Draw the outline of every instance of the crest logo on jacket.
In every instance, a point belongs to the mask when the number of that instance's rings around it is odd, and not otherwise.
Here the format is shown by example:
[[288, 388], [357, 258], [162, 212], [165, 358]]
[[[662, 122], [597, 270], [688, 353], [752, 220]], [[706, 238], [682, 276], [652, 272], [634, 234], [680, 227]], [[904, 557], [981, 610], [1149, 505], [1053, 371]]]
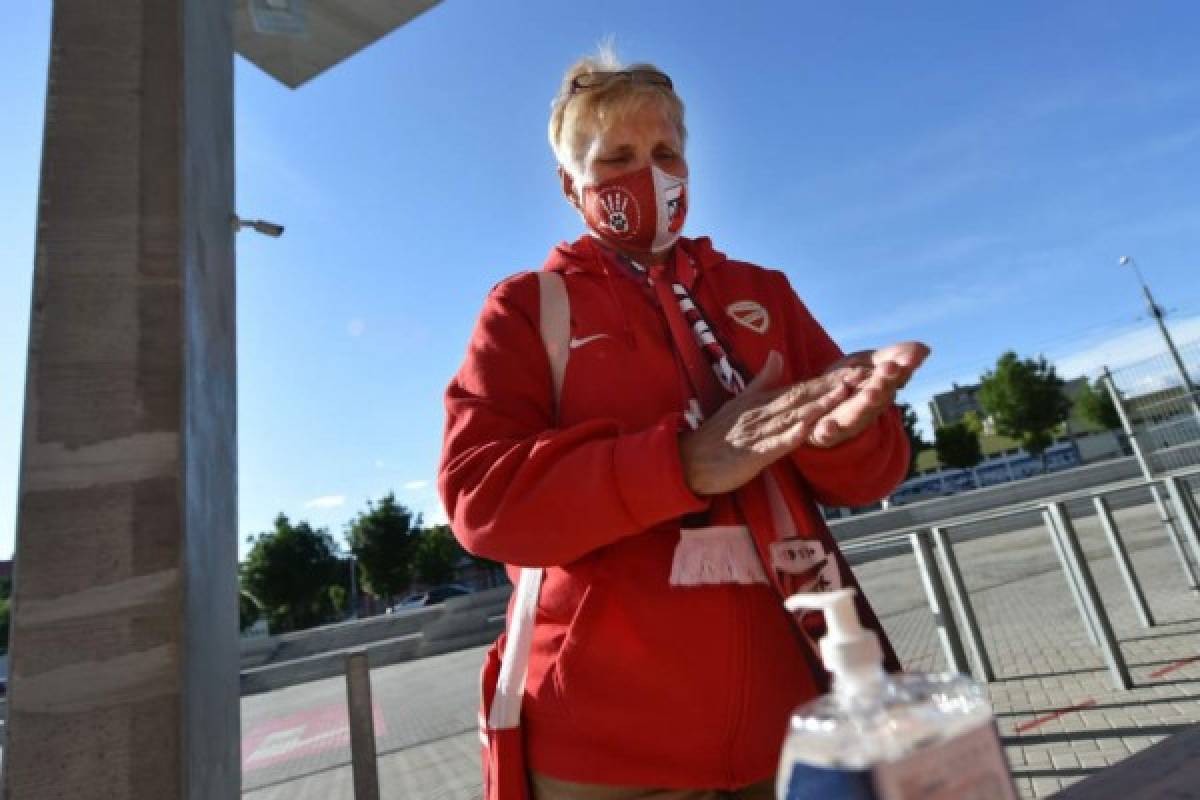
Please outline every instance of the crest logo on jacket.
[[640, 210], [636, 197], [622, 186], [614, 186], [605, 189], [597, 199], [603, 215], [603, 223], [608, 233], [618, 238], [628, 237], [638, 230], [640, 222]]
[[770, 324], [769, 312], [760, 304], [754, 301], [745, 300], [733, 303], [726, 307], [726, 314], [737, 323], [761, 335], [766, 333]]

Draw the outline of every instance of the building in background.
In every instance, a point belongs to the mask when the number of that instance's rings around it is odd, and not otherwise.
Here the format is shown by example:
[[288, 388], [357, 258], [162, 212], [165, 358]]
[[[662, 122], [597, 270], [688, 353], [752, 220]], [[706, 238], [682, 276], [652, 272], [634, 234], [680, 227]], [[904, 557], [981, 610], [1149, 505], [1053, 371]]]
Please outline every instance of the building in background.
[[[934, 395], [929, 404], [934, 429], [962, 421], [968, 412], [974, 412], [985, 426], [985, 433], [990, 433], [988, 421], [989, 416], [979, 401], [980, 384], [961, 385], [954, 383], [952, 390]], [[1074, 408], [1074, 403], [1079, 393], [1088, 382], [1086, 377], [1081, 376], [1069, 381], [1064, 381], [1063, 390]], [[1077, 428], [1082, 423], [1084, 428], [1089, 426], [1075, 415], [1073, 410], [1067, 424]]]
[[980, 385], [976, 384], [961, 386], [954, 382], [952, 390], [934, 395], [929, 404], [933, 425], [935, 429], [961, 421], [968, 412], [975, 412], [981, 421], [987, 417], [979, 401], [978, 396]]

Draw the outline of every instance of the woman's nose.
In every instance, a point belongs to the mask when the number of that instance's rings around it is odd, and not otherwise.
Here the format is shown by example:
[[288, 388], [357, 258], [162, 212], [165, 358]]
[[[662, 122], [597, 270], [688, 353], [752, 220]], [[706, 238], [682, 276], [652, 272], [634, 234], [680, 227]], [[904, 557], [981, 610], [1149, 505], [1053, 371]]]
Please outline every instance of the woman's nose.
[[650, 166], [654, 163], [653, 154], [651, 150], [640, 151], [635, 154], [631, 167], [631, 171], [640, 170]]

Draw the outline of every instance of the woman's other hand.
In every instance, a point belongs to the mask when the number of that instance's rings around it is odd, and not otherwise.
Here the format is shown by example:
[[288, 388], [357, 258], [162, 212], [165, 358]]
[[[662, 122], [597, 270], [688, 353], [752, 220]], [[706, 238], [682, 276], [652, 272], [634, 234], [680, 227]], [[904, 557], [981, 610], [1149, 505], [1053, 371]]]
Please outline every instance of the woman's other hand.
[[759, 373], [743, 392], [732, 398], [695, 430], [684, 433], [679, 440], [685, 480], [694, 493], [701, 495], [719, 494], [737, 489], [755, 477], [762, 469], [809, 440], [823, 418], [857, 396], [854, 392], [870, 375], [872, 367], [860, 361], [835, 365], [821, 376], [780, 389], [773, 388], [782, 374], [782, 356], [772, 351]]
[[859, 383], [855, 392], [814, 426], [807, 439], [807, 445], [823, 448], [833, 447], [855, 436], [872, 423], [894, 403], [896, 391], [904, 386], [931, 351], [923, 343], [910, 341], [892, 345], [872, 351], [862, 351], [848, 355], [831, 366], [827, 374], [837, 374], [849, 368], [860, 368], [868, 370], [867, 378]]

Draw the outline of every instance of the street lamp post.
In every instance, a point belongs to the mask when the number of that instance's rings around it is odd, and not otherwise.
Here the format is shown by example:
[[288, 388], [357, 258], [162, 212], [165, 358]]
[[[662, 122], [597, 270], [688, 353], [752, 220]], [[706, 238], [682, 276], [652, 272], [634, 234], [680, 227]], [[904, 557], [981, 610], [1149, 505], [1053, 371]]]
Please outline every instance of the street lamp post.
[[1131, 266], [1138, 280], [1146, 300], [1149, 311], [1155, 320], [1181, 379], [1193, 412], [1200, 420], [1200, 404], [1198, 400], [1197, 390], [1175, 345], [1164, 320], [1165, 312], [1155, 301], [1150, 290], [1143, 277], [1135, 259], [1130, 256], [1122, 256], [1119, 261], [1120, 266]]

